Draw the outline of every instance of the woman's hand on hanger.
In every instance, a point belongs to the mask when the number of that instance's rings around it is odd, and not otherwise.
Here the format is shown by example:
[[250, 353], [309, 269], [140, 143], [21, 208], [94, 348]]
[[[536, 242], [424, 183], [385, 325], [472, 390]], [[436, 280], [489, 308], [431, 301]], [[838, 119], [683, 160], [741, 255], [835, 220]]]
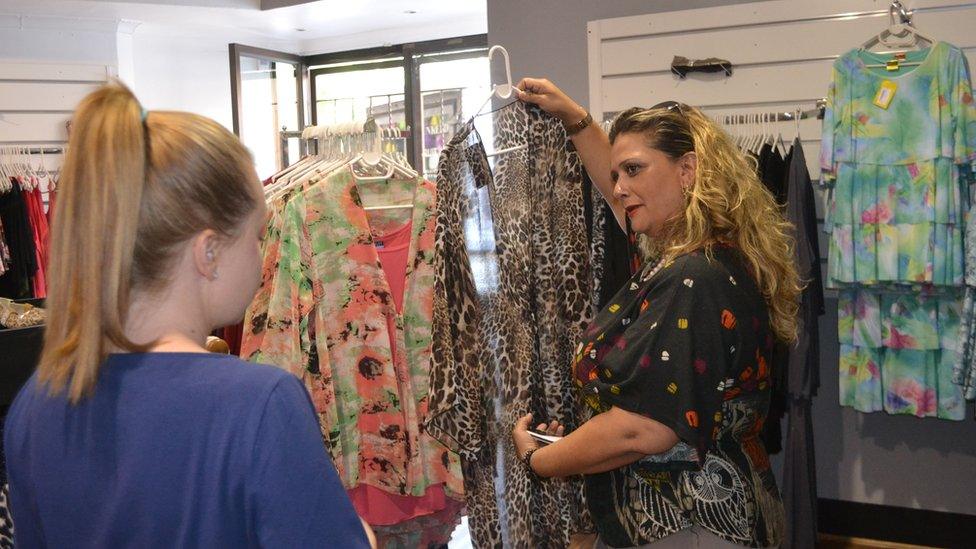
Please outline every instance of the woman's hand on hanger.
[[518, 98], [525, 102], [534, 104], [560, 119], [566, 125], [573, 125], [586, 117], [587, 111], [568, 96], [559, 88], [547, 79], [523, 78], [516, 86]]

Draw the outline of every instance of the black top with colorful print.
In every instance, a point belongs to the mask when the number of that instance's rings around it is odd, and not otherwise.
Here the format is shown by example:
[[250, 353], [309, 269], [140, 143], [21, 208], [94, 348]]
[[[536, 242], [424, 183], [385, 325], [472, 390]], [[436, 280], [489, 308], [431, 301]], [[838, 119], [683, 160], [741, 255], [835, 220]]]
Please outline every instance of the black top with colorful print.
[[696, 525], [734, 543], [755, 547], [778, 547], [784, 530], [784, 512], [767, 455], [759, 438], [769, 405], [771, 386], [769, 366], [774, 340], [766, 304], [738, 250], [716, 245], [709, 255], [702, 251], [680, 256], [655, 273], [650, 265], [636, 274], [593, 321], [576, 353], [574, 367], [576, 382], [589, 409], [598, 414], [615, 407], [644, 415], [671, 428], [679, 438], [678, 444], [669, 451], [608, 472], [586, 476], [587, 502], [602, 540], [610, 546], [631, 546], [645, 544]]

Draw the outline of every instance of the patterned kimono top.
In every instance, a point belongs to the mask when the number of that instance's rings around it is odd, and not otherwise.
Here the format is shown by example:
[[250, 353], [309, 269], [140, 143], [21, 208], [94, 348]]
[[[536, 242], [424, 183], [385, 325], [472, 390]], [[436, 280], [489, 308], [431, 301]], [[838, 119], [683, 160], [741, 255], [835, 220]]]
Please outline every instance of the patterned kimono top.
[[[576, 479], [538, 481], [529, 477], [516, 455], [509, 432], [517, 419], [528, 412], [572, 425], [578, 424], [580, 411], [569, 368], [574, 349], [590, 317], [591, 286], [581, 164], [559, 121], [537, 108], [516, 102], [493, 113], [494, 150], [516, 149], [488, 159], [480, 134], [470, 125], [458, 133], [439, 158], [437, 183], [439, 198], [435, 253], [434, 351], [430, 379], [430, 415], [426, 425], [431, 434], [460, 453], [464, 462], [465, 497], [474, 547], [527, 548], [566, 547], [571, 533], [586, 528], [581, 483]], [[503, 469], [497, 466], [500, 447]]]
[[671, 428], [680, 439], [677, 445], [666, 452], [608, 472], [585, 477], [588, 508], [603, 541], [610, 546], [633, 546], [649, 543], [695, 525], [733, 543], [756, 547], [778, 547], [784, 531], [784, 512], [766, 452], [759, 438], [770, 401], [771, 388], [769, 362], [774, 342], [764, 301], [736, 250], [715, 246], [711, 260], [701, 251], [681, 256], [652, 276], [649, 267], [637, 273], [588, 327], [575, 360], [575, 378], [584, 400], [596, 414], [616, 407], [646, 416]]
[[[402, 314], [397, 312], [374, 243], [374, 231], [383, 232], [394, 221], [372, 213], [368, 220], [361, 195], [367, 184], [358, 182], [350, 169], [341, 169], [304, 191], [294, 193], [280, 214], [273, 212], [269, 222], [264, 279], [255, 300], [247, 311], [242, 354], [246, 359], [290, 369], [305, 382], [319, 415], [324, 438], [346, 489], [365, 484], [402, 496], [423, 496], [429, 487], [443, 483], [448, 494], [458, 498], [462, 491], [458, 457], [421, 430], [427, 411], [428, 380], [431, 351], [435, 187], [433, 183], [415, 179], [385, 181], [386, 192], [413, 199], [412, 227]], [[390, 336], [387, 319], [395, 317], [395, 333]]]

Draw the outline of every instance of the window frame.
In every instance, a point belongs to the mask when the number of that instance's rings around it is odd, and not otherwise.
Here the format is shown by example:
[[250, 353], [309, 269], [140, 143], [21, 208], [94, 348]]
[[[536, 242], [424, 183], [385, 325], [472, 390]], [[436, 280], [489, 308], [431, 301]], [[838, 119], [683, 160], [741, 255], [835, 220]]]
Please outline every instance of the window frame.
[[299, 97], [298, 118], [301, 131], [309, 123], [315, 125], [317, 121], [316, 76], [323, 74], [382, 68], [401, 67], [404, 72], [404, 114], [409, 123], [410, 131], [407, 139], [408, 159], [414, 167], [423, 168], [423, 117], [421, 96], [420, 67], [423, 63], [480, 57], [485, 56], [488, 48], [487, 34], [478, 34], [442, 39], [363, 49], [303, 56], [237, 44], [230, 44], [231, 83], [234, 133], [239, 136], [243, 110], [240, 62], [242, 56], [255, 57], [271, 61], [294, 63], [299, 68], [296, 75]]

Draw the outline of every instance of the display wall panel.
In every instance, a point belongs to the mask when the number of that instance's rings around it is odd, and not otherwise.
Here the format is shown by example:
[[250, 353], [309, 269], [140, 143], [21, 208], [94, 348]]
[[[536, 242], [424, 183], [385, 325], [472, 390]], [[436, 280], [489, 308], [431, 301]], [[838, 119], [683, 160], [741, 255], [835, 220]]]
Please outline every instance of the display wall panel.
[[0, 82], [0, 111], [61, 111], [70, 110], [72, 106], [77, 104], [86, 95], [96, 89], [97, 85], [86, 83], [60, 83], [54, 87], [48, 83], [26, 82]]
[[8, 144], [31, 143], [48, 143], [65, 141], [67, 137], [66, 128], [66, 122], [69, 115], [62, 112], [50, 113], [39, 112], [35, 113], [15, 112], [13, 113], [0, 113], [0, 142]]
[[[78, 103], [87, 95], [116, 75], [116, 68], [110, 65], [59, 63], [0, 60], [0, 147], [23, 147], [36, 150], [41, 148], [59, 150], [64, 148], [68, 138], [66, 125]], [[64, 154], [45, 154], [43, 160], [44, 168], [55, 169], [61, 166]], [[40, 155], [31, 155], [31, 162], [36, 168], [41, 166]]]
[[0, 61], [0, 79], [5, 81], [20, 80], [58, 82], [103, 82], [111, 73], [108, 66], [101, 65], [87, 65], [81, 64], [75, 65], [42, 63], [4, 62]]
[[[734, 27], [753, 27], [777, 22], [817, 20], [821, 21], [842, 20], [853, 18], [877, 17], [888, 18], [889, 0], [818, 0], [814, 2], [803, 0], [779, 0], [766, 2], [755, 2], [670, 12], [663, 14], [653, 14], [603, 19], [589, 23], [603, 25], [601, 36], [606, 39], [621, 38], [692, 31], [727, 29]], [[972, 2], [945, 0], [916, 0], [903, 2], [911, 9], [930, 10], [952, 10], [971, 7]]]
[[[836, 44], [860, 44], [886, 24], [887, 15], [844, 18], [828, 21], [784, 21], [768, 24], [744, 37], [742, 28], [727, 28], [700, 32], [621, 38], [605, 40], [601, 51], [604, 76], [652, 72], [669, 72], [673, 56], [679, 55], [693, 59], [715, 56], [726, 57], [738, 66], [753, 64], [786, 63], [807, 59], [835, 58], [838, 54]], [[976, 19], [976, 3], [968, 7], [918, 15], [919, 28], [939, 28], [938, 38], [962, 47], [975, 45], [976, 35], [973, 30]], [[830, 40], [804, 40], [797, 37], [829, 35]]]
[[684, 79], [679, 79], [670, 73], [656, 73], [604, 78], [601, 96], [603, 105], [601, 112], [617, 112], [635, 105], [652, 104], [667, 100], [679, 100], [687, 104], [702, 107], [738, 106], [742, 110], [760, 104], [790, 103], [810, 108], [816, 99], [823, 96], [829, 83], [832, 60], [797, 63], [779, 67], [774, 72], [765, 67], [736, 68], [732, 77], [726, 77], [723, 72], [697, 75]]

